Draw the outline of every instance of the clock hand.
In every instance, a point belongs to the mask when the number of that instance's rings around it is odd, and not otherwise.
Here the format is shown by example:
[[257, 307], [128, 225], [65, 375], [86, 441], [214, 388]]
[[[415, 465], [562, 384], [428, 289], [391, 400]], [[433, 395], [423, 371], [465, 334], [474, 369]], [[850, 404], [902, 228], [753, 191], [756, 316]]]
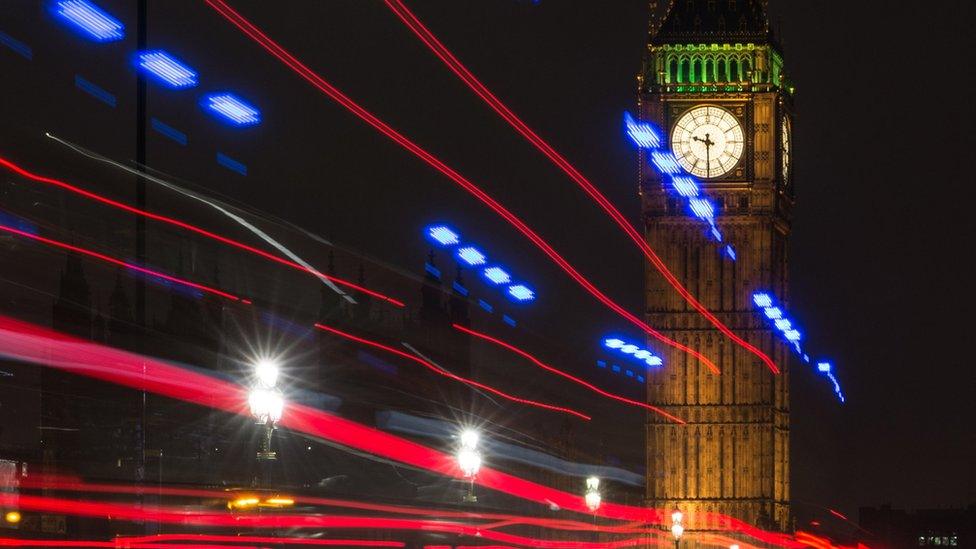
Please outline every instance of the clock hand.
[[697, 136], [692, 136], [693, 140], [703, 143], [706, 147], [706, 173], [705, 177], [710, 176], [710, 150], [711, 146], [717, 144], [710, 139], [710, 133], [706, 133], [704, 139], [702, 139]]
[[706, 148], [706, 178], [710, 176], [710, 168], [711, 170], [710, 161], [710, 148], [712, 143], [710, 142], [708, 133], [706, 135], [706, 139], [703, 143], [705, 144]]
[[697, 136], [692, 135], [692, 140], [699, 142], [705, 145], [706, 149], [706, 166], [705, 170], [706, 172], [705, 177], [709, 177], [711, 168], [710, 161], [710, 150], [711, 146], [718, 144], [710, 139], [710, 133], [705, 133], [704, 139]]
[[704, 139], [694, 136], [691, 138], [694, 140], [703, 143], [709, 148], [717, 143], [710, 140], [710, 134], [706, 133]]

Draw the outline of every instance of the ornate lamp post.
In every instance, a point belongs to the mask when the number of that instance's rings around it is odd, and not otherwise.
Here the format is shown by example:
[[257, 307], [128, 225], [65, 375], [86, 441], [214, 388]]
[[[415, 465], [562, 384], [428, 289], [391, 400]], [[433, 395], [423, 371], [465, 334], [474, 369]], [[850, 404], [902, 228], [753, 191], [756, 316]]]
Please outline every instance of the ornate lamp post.
[[465, 477], [469, 479], [469, 489], [467, 493], [464, 497], [464, 502], [471, 503], [477, 502], [477, 498], [474, 492], [474, 479], [480, 469], [482, 459], [480, 453], [477, 449], [477, 445], [480, 437], [477, 431], [468, 429], [462, 432], [460, 436], [460, 446], [457, 453], [457, 457], [458, 465]]
[[684, 532], [684, 528], [682, 524], [683, 514], [677, 510], [672, 513], [671, 517], [672, 519], [671, 532], [674, 538], [675, 545], [675, 549], [679, 548], [680, 539]]
[[592, 476], [586, 479], [586, 490], [584, 498], [587, 508], [594, 513], [599, 509], [602, 499], [599, 489], [600, 479], [594, 476]]
[[255, 366], [255, 372], [256, 384], [252, 387], [248, 401], [251, 413], [258, 425], [262, 425], [264, 429], [261, 446], [257, 454], [257, 460], [276, 460], [276, 453], [270, 449], [274, 430], [282, 415], [284, 404], [284, 400], [280, 390], [276, 387], [279, 371], [277, 366], [274, 362], [267, 360], [261, 360]]

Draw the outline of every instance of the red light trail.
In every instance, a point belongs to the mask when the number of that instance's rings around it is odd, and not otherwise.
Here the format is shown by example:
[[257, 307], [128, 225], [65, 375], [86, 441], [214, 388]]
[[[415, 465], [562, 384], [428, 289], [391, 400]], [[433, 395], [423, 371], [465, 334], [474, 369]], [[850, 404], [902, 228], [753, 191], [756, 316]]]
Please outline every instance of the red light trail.
[[123, 547], [129, 549], [171, 549], [175, 547], [189, 547], [195, 549], [262, 549], [258, 546], [251, 545], [199, 544], [195, 543], [190, 545], [182, 544], [129, 542], [126, 538], [117, 538], [113, 541], [72, 540], [32, 539], [0, 538], [0, 547], [73, 547], [118, 549]]
[[[81, 340], [31, 324], [0, 316], [0, 355], [65, 371], [247, 417], [247, 388], [181, 368], [155, 359]], [[308, 406], [288, 402], [279, 426], [366, 453], [450, 477], [464, 478], [453, 456], [434, 449]], [[665, 523], [671, 511], [604, 502], [596, 512], [591, 512], [580, 495], [549, 487], [485, 466], [473, 480], [478, 485], [532, 502], [590, 516], [595, 515], [613, 520], [634, 521], [653, 525]], [[782, 547], [803, 547], [785, 535], [765, 531], [734, 518], [716, 513], [694, 513], [702, 521]], [[0, 498], [16, 496], [0, 492]], [[76, 503], [70, 509], [79, 509]]]
[[590, 383], [544, 363], [529, 353], [497, 338], [476, 331], [457, 324], [452, 324], [455, 329], [470, 335], [495, 344], [519, 355], [545, 370], [565, 378], [603, 396], [634, 406], [640, 407], [651, 411], [679, 424], [686, 424], [686, 421], [663, 410], [651, 405], [608, 392]]
[[201, 541], [222, 543], [231, 542], [256, 543], [261, 544], [323, 546], [358, 547], [374, 547], [397, 548], [405, 547], [405, 542], [395, 541], [352, 539], [334, 539], [287, 537], [254, 536], [242, 535], [181, 534], [159, 534], [150, 536], [132, 537], [121, 537], [115, 538], [121, 543], [143, 543], [157, 541], [161, 542], [182, 541], [201, 542]]
[[37, 182], [52, 185], [87, 198], [130, 213], [175, 226], [248, 252], [278, 263], [331, 281], [337, 284], [353, 289], [390, 303], [398, 307], [405, 307], [403, 302], [348, 281], [310, 269], [297, 263], [235, 240], [231, 239], [182, 221], [162, 215], [139, 209], [57, 179], [45, 177], [32, 173], [8, 160], [0, 157], [0, 165], [24, 177]]
[[[614, 549], [645, 544], [650, 541], [646, 536], [609, 542], [566, 541], [541, 539], [484, 529], [479, 526], [450, 521], [363, 516], [308, 514], [255, 514], [191, 511], [172, 507], [122, 504], [29, 495], [0, 493], [0, 505], [17, 505], [20, 509], [48, 513], [62, 513], [76, 516], [99, 517], [111, 516], [113, 520], [134, 521], [148, 521], [169, 524], [226, 528], [294, 528], [378, 530], [402, 530], [446, 533], [540, 549]], [[197, 535], [192, 537], [200, 541], [233, 541], [254, 542], [246, 536], [229, 536]], [[169, 535], [132, 538], [119, 538], [119, 541], [141, 542], [155, 540], [165, 541]], [[96, 544], [108, 542], [67, 541], [72, 544]], [[102, 547], [106, 545], [65, 545], [70, 546]], [[361, 543], [356, 546], [391, 546]], [[282, 543], [291, 543], [285, 538], [276, 538]]]
[[26, 238], [54, 247], [77, 253], [115, 265], [127, 268], [184, 286], [220, 296], [233, 301], [242, 301], [239, 297], [215, 288], [176, 277], [120, 260], [98, 252], [29, 233], [15, 228], [0, 224], [0, 230]]
[[649, 335], [668, 345], [690, 354], [707, 366], [714, 373], [720, 373], [719, 368], [701, 353], [668, 337], [648, 325], [604, 294], [523, 221], [487, 193], [436, 157], [400, 133], [355, 102], [298, 60], [222, 0], [204, 0], [207, 4], [249, 37], [315, 87], [374, 128], [446, 176], [487, 206], [520, 232], [575, 281], [600, 302]]
[[378, 342], [359, 337], [316, 322], [315, 327], [319, 329], [358, 343], [382, 350], [417, 363], [436, 373], [464, 384], [484, 390], [498, 396], [514, 402], [549, 410], [570, 414], [585, 420], [591, 420], [590, 416], [569, 408], [542, 403], [517, 397], [490, 386], [457, 375], [439, 368], [427, 361], [416, 356]]
[[759, 349], [737, 335], [712, 313], [688, 291], [621, 212], [583, 175], [567, 160], [517, 116], [465, 67], [407, 7], [401, 0], [384, 0], [386, 5], [443, 63], [500, 116], [548, 158], [582, 189], [622, 229], [666, 280], [686, 301], [726, 336], [762, 360], [776, 375], [780, 371], [774, 361]]
[[847, 522], [851, 521], [844, 515], [837, 511], [833, 509], [827, 509], [829, 513]]
[[[427, 507], [422, 508], [300, 495], [296, 495], [292, 497], [299, 505], [313, 505], [418, 516], [475, 520], [495, 520], [496, 522], [478, 524], [483, 529], [497, 529], [512, 526], [529, 525], [558, 530], [616, 533], [647, 533], [647, 529], [633, 523], [613, 526], [570, 520], [542, 518], [505, 514], [446, 510]], [[56, 475], [33, 474], [25, 478], [19, 478], [15, 484], [0, 484], [0, 488], [13, 488], [23, 490], [62, 491], [119, 495], [124, 494], [156, 494], [162, 496], [233, 500], [247, 494], [246, 490], [239, 492], [220, 490], [158, 486], [135, 486], [131, 485], [83, 482], [80, 478]]]

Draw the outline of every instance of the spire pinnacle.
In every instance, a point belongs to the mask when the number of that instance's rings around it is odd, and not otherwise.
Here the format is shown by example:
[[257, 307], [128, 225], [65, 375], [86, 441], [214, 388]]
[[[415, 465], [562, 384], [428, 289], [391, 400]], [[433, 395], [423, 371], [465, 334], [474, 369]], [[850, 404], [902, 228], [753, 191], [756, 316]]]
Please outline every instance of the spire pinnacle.
[[765, 42], [771, 39], [767, 10], [768, 0], [669, 0], [663, 16], [660, 16], [662, 0], [651, 0], [651, 42], [655, 44], [678, 43], [734, 43]]

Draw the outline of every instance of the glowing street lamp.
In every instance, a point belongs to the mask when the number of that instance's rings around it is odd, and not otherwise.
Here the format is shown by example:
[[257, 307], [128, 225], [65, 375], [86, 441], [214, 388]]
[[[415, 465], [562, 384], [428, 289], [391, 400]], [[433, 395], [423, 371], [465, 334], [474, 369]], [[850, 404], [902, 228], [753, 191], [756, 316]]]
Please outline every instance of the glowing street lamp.
[[592, 476], [586, 479], [586, 490], [584, 498], [587, 507], [590, 511], [595, 513], [600, 507], [602, 499], [599, 490], [600, 479], [594, 476]]
[[466, 478], [469, 479], [469, 488], [468, 493], [464, 496], [464, 501], [472, 503], [477, 502], [477, 498], [474, 493], [474, 479], [480, 469], [482, 459], [477, 447], [480, 437], [477, 431], [467, 429], [460, 434], [460, 446], [457, 453], [457, 459], [459, 468]]
[[251, 414], [259, 425], [263, 425], [265, 429], [261, 447], [257, 453], [258, 460], [271, 460], [276, 459], [276, 453], [270, 449], [274, 429], [282, 416], [284, 405], [284, 400], [280, 390], [276, 387], [279, 371], [277, 364], [269, 360], [261, 360], [255, 366], [255, 375], [257, 382], [253, 387], [249, 395], [248, 402]]
[[282, 415], [284, 402], [280, 391], [273, 389], [268, 389], [260, 387], [256, 387], [249, 393], [249, 405], [252, 416], [257, 420], [259, 424], [273, 425], [280, 421]]
[[273, 360], [267, 359], [260, 359], [255, 365], [255, 375], [260, 385], [266, 387], [272, 388], [275, 387], [278, 379], [279, 369], [277, 365]]
[[682, 525], [683, 515], [680, 511], [677, 510], [672, 513], [671, 517], [672, 519], [671, 532], [674, 538], [675, 544], [675, 548], [677, 549], [679, 546], [680, 539], [684, 532], [684, 526]]

